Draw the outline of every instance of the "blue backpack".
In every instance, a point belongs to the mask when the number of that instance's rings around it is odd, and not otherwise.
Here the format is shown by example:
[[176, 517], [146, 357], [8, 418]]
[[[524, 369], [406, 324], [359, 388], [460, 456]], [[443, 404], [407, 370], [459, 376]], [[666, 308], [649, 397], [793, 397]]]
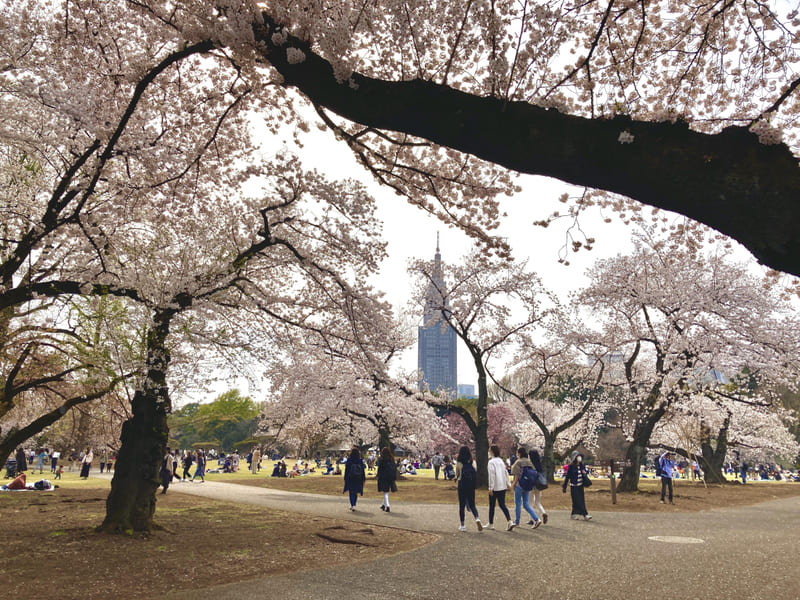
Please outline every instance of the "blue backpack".
[[539, 480], [537, 471], [531, 466], [523, 466], [518, 481], [520, 488], [526, 491], [530, 491], [534, 489]]

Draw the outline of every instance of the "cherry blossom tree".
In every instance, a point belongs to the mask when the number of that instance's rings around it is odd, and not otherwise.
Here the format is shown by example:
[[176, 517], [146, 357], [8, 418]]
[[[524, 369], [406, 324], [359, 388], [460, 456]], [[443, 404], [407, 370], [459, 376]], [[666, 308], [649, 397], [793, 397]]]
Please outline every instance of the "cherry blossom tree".
[[595, 332], [587, 332], [580, 344], [608, 363], [604, 383], [613, 401], [619, 403], [621, 424], [630, 444], [625, 458], [632, 464], [624, 470], [620, 490], [630, 491], [637, 489], [640, 467], [656, 427], [674, 406], [695, 394], [722, 396], [727, 392], [718, 383], [717, 373], [734, 375], [745, 373], [759, 386], [785, 385], [797, 377], [797, 317], [791, 307], [776, 293], [773, 282], [756, 278], [742, 265], [733, 263], [725, 250], [716, 247], [716, 253], [705, 254], [702, 249], [668, 244], [644, 230], [639, 236], [634, 254], [600, 261], [590, 271], [591, 284], [578, 294], [578, 300], [599, 324]]
[[[7, 43], [3, 47], [4, 114], [10, 116], [2, 133], [8, 196], [0, 307], [15, 307], [37, 296], [115, 294], [137, 300], [148, 311], [142, 372], [131, 405], [132, 417], [123, 427], [120, 453], [102, 530], [149, 529], [155, 505], [154, 492], [166, 437], [166, 415], [170, 409], [168, 374], [176, 356], [201, 342], [228, 349], [274, 322], [305, 329], [322, 327], [319, 315], [336, 313], [348, 323], [353, 285], [374, 269], [383, 252], [372, 202], [358, 184], [334, 184], [315, 174], [301, 171], [296, 160], [276, 157], [268, 161], [254, 156], [246, 111], [254, 106], [253, 87], [263, 87], [257, 72], [208, 43], [186, 45], [170, 24], [132, 18], [129, 3], [95, 5], [69, 1], [59, 8], [21, 1], [4, 6], [1, 25]], [[258, 180], [269, 182], [262, 194], [245, 188]], [[240, 336], [244, 316], [260, 318]], [[246, 349], [264, 352], [258, 340], [248, 339]]]
[[604, 363], [595, 356], [583, 355], [580, 348], [570, 343], [571, 336], [569, 319], [563, 311], [558, 311], [548, 318], [546, 339], [536, 340], [529, 335], [521, 336], [514, 357], [506, 366], [509, 375], [496, 381], [496, 385], [521, 406], [524, 417], [518, 421], [517, 431], [523, 444], [542, 447], [543, 466], [552, 483], [557, 462], [579, 446], [590, 448], [596, 444], [598, 425], [603, 422], [603, 412], [607, 406], [605, 392], [602, 386]]
[[[800, 275], [796, 201], [800, 186], [797, 121], [800, 55], [795, 33], [800, 21], [796, 7], [784, 1], [728, 2], [713, 0], [679, 4], [671, 1], [537, 2], [437, 0], [426, 2], [343, 2], [339, 0], [282, 0], [271, 2], [185, 0], [168, 4], [146, 0], [129, 4], [156, 21], [179, 29], [190, 45], [211, 41], [250, 62], [260, 61], [283, 88], [297, 90], [317, 109], [320, 121], [339, 135], [376, 177], [421, 206], [481, 236], [477, 213], [490, 225], [499, 214], [490, 194], [514, 189], [507, 171], [544, 175], [590, 189], [570, 210], [577, 215], [588, 205], [624, 206], [618, 197], [595, 194], [598, 189], [692, 217], [742, 242], [763, 264]], [[270, 109], [263, 120], [306, 117]]]
[[771, 463], [783, 459], [794, 459], [800, 450], [800, 446], [788, 427], [797, 421], [795, 413], [779, 407], [769, 400], [752, 394], [744, 394], [737, 396], [728, 393], [709, 396], [694, 395], [675, 405], [659, 424], [653, 434], [653, 445], [671, 451], [698, 461], [706, 481], [723, 484], [726, 480], [723, 472], [724, 464], [745, 459], [751, 463], [760, 462]]
[[334, 328], [304, 336], [295, 344], [282, 344], [284, 351], [272, 361], [267, 373], [272, 397], [267, 403], [264, 426], [275, 432], [292, 434], [296, 431], [319, 430], [331, 436], [343, 436], [352, 443], [361, 445], [367, 443], [390, 447], [400, 445], [407, 449], [426, 449], [432, 432], [438, 428], [438, 419], [421, 394], [411, 391], [410, 378], [389, 374], [392, 359], [411, 344], [407, 329], [395, 320], [388, 305], [364, 297], [357, 308], [360, 314], [356, 321], [364, 328], [356, 341], [341, 335], [334, 341], [330, 335]]
[[[477, 374], [478, 396], [473, 411], [445, 399], [441, 401], [445, 407], [461, 416], [474, 437], [479, 486], [486, 484], [489, 447], [487, 434], [488, 422], [487, 416], [488, 402], [489, 362], [493, 356], [499, 355], [519, 337], [535, 328], [550, 310], [553, 299], [543, 288], [538, 276], [527, 270], [527, 263], [493, 258], [475, 249], [458, 265], [444, 266], [444, 279], [436, 271], [435, 264], [428, 261], [414, 261], [410, 267], [417, 280], [413, 299], [420, 308], [426, 307], [425, 314], [431, 313], [451, 327], [470, 353]], [[428, 294], [431, 285], [436, 293]], [[431, 301], [439, 304], [431, 307]]]

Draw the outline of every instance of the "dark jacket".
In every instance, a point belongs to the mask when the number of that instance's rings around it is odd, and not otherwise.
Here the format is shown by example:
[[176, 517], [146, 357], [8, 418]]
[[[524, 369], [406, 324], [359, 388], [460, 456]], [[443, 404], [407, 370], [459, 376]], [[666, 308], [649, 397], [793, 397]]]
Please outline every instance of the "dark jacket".
[[377, 481], [378, 491], [383, 492], [397, 491], [396, 483], [397, 473], [397, 468], [394, 462], [390, 460], [386, 461], [379, 461], [377, 472]]
[[17, 472], [23, 472], [27, 470], [27, 461], [24, 450], [19, 449], [16, 453], [16, 461], [17, 463], [16, 468]]
[[[359, 459], [356, 461], [350, 459], [345, 463], [344, 480], [344, 491], [352, 491], [363, 495], [364, 482], [366, 478], [366, 467], [363, 459]], [[354, 465], [360, 463], [361, 467], [361, 475], [359, 476], [352, 472]]]
[[585, 481], [588, 477], [588, 471], [584, 464], [579, 464], [571, 463], [568, 467], [562, 487], [565, 491], [568, 483], [577, 487], [578, 483], [578, 477], [579, 471]]

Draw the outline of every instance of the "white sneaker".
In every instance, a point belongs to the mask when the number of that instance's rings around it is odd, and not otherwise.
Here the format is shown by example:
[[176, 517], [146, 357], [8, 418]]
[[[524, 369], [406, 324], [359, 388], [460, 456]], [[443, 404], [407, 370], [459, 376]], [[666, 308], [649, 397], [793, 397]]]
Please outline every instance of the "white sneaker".
[[592, 518], [592, 516], [590, 515], [585, 515], [584, 518], [585, 521], [591, 520]]
[[535, 529], [542, 525], [542, 521], [537, 519], [531, 527], [531, 529]]
[[573, 520], [574, 520], [578, 519], [578, 515], [574, 514], [573, 514], [569, 517]]
[[483, 527], [482, 523], [479, 518], [476, 518], [475, 521], [477, 527], [479, 532], [483, 530]]
[[466, 527], [464, 525], [460, 525], [459, 527], [459, 531], [461, 532], [465, 532], [466, 531]]
[[495, 530], [495, 529], [494, 525], [490, 523], [486, 527], [486, 529], [491, 530]]
[[512, 531], [516, 526], [516, 524], [512, 521], [508, 521], [507, 527], [507, 531]]

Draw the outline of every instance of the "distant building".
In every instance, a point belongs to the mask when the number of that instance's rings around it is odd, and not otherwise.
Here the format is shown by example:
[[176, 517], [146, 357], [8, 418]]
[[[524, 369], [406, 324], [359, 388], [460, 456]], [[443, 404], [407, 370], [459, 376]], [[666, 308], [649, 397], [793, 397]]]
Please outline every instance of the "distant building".
[[448, 308], [447, 294], [444, 284], [438, 236], [433, 270], [426, 295], [423, 325], [418, 328], [418, 368], [421, 372], [420, 389], [429, 389], [433, 392], [455, 396], [457, 389], [457, 358], [456, 353], [457, 337], [455, 331], [443, 321], [441, 314], [442, 308]]
[[471, 384], [459, 384], [457, 389], [458, 389], [458, 398], [464, 397], [469, 399], [476, 397], [475, 386]]

